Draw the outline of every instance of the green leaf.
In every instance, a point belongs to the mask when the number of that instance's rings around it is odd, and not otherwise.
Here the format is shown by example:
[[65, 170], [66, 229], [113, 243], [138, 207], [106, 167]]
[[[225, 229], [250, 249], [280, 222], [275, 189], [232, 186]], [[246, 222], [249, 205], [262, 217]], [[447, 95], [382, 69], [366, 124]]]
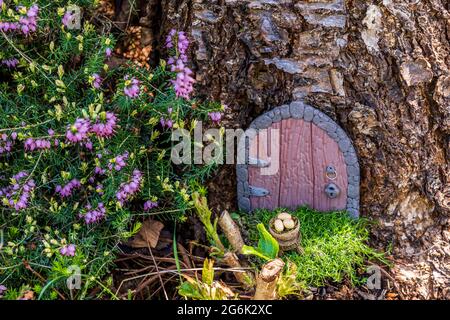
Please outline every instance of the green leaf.
[[212, 285], [214, 278], [214, 271], [213, 266], [214, 262], [213, 260], [205, 259], [204, 262], [202, 273], [202, 282], [203, 282], [209, 285]]
[[247, 255], [254, 255], [259, 257], [265, 260], [271, 260], [271, 259], [263, 254], [256, 248], [250, 246], [244, 245], [241, 250], [242, 254]]
[[258, 251], [271, 259], [275, 259], [278, 255], [279, 249], [279, 245], [277, 241], [266, 229], [262, 223], [261, 223], [257, 225], [257, 228], [259, 232], [260, 238], [258, 242]]
[[197, 299], [202, 299], [203, 297], [202, 295], [192, 283], [185, 281], [187, 282], [183, 282], [179, 288], [178, 293], [182, 296], [186, 298]]

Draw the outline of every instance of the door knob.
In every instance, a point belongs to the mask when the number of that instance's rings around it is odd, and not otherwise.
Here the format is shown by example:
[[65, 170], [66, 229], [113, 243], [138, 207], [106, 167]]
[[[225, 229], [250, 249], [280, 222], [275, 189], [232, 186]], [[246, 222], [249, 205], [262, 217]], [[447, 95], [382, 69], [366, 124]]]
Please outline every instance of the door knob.
[[329, 183], [325, 188], [325, 192], [327, 196], [331, 199], [334, 199], [338, 197], [340, 193], [340, 189], [336, 184], [332, 183]]

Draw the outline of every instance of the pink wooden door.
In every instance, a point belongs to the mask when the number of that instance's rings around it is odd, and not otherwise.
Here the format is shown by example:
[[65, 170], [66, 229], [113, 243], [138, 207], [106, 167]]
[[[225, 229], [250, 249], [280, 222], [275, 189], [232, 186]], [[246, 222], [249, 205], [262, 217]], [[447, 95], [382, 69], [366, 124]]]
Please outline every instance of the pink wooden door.
[[[267, 130], [260, 130], [256, 137], [249, 141], [249, 155], [252, 159], [256, 158], [268, 162], [271, 166], [276, 167], [274, 162], [279, 161], [278, 170], [272, 168], [273, 174], [266, 175], [260, 167], [249, 165], [248, 170], [248, 181], [250, 188], [267, 191], [268, 195], [254, 194], [250, 196], [251, 209], [261, 208], [274, 209], [280, 207], [293, 209], [305, 205], [321, 211], [345, 210], [347, 205], [347, 195], [348, 179], [346, 162], [337, 142], [330, 137], [325, 131], [311, 122], [300, 119], [289, 118], [272, 124]], [[325, 190], [331, 184], [338, 187], [339, 193], [337, 197], [330, 197]]]

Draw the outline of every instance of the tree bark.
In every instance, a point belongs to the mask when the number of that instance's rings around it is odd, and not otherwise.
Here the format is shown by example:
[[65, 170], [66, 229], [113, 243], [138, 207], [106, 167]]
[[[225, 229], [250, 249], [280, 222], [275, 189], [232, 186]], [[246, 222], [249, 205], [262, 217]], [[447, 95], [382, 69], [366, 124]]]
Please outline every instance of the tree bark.
[[[247, 127], [252, 120], [263, 112], [301, 98], [339, 122], [353, 140], [361, 164], [361, 214], [380, 223], [373, 230], [374, 242], [385, 248], [392, 246], [397, 260], [406, 259], [393, 268], [399, 281], [404, 277], [412, 291], [418, 292], [417, 297], [436, 298], [450, 295], [444, 280], [449, 267], [445, 262], [449, 255], [450, 179], [449, 159], [450, 155], [450, 4], [445, 0], [427, 0], [417, 1], [397, 0], [369, 1], [363, 0], [283, 1], [251, 0], [156, 0], [160, 14], [158, 23], [152, 22], [155, 37], [161, 45], [167, 31], [173, 27], [189, 31], [194, 42], [192, 61], [197, 81], [196, 92], [203, 98], [220, 100], [229, 106], [225, 121], [226, 127]], [[212, 206], [219, 211], [236, 209], [235, 166], [224, 166], [209, 186]], [[429, 267], [428, 278], [420, 279], [419, 264]]]

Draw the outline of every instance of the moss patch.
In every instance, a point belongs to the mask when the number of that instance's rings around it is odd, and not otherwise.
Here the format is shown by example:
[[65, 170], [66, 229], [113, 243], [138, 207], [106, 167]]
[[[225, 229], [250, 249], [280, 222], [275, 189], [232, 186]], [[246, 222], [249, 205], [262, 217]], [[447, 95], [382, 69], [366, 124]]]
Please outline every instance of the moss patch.
[[364, 271], [368, 261], [376, 261], [386, 263], [383, 254], [368, 246], [369, 235], [368, 226], [368, 221], [364, 219], [355, 220], [349, 217], [347, 213], [339, 212], [324, 213], [311, 210], [307, 208], [300, 208], [294, 211], [279, 209], [275, 211], [259, 210], [252, 215], [246, 215], [242, 217], [248, 227], [250, 240], [256, 242], [258, 235], [255, 226], [261, 222], [267, 226], [271, 218], [282, 211], [288, 212], [299, 219], [302, 237], [301, 244], [304, 250], [304, 254], [299, 254], [293, 251], [283, 255], [283, 259], [293, 261], [297, 266], [297, 280], [304, 285], [317, 287], [326, 285], [327, 282], [341, 283], [346, 277], [353, 285], [358, 284], [362, 279], [358, 271]]

